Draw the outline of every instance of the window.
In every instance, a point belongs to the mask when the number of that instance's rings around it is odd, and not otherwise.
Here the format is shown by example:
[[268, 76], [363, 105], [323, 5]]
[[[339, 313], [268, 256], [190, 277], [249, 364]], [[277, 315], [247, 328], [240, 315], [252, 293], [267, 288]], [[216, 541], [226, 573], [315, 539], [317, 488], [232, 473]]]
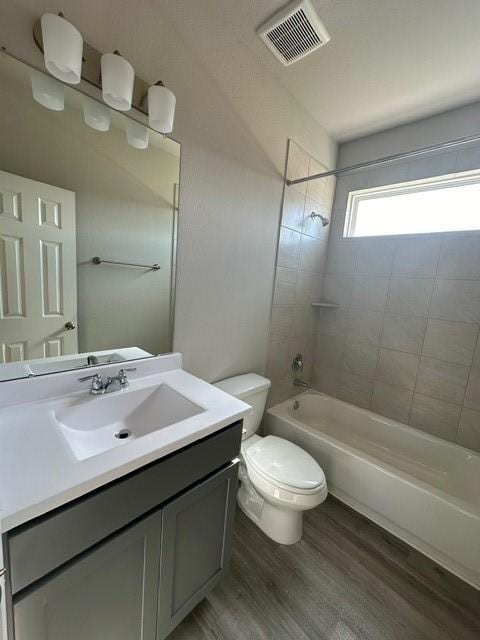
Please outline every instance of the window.
[[357, 237], [414, 234], [475, 230], [480, 230], [480, 170], [476, 170], [402, 183], [354, 191], [349, 192], [344, 233], [344, 237]]

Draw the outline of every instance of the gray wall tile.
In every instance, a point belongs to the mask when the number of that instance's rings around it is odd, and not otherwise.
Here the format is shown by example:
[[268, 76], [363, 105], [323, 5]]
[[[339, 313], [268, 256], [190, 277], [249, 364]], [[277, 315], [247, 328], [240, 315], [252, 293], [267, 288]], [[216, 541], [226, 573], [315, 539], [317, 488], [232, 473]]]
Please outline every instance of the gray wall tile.
[[456, 280], [437, 280], [435, 284], [430, 311], [430, 316], [434, 318], [449, 320], [469, 322], [480, 322], [480, 281]]
[[439, 260], [437, 276], [440, 278], [453, 278], [476, 279], [480, 279], [480, 238], [476, 237], [462, 237], [458, 238], [444, 238]]
[[383, 313], [376, 311], [370, 311], [358, 309], [351, 309], [348, 315], [347, 328], [347, 336], [349, 339], [368, 343], [376, 345], [380, 344], [380, 339], [383, 321]]
[[418, 374], [416, 386], [416, 392], [438, 398], [452, 403], [461, 404], [463, 400], [468, 379], [469, 367], [462, 365], [450, 363], [429, 358], [421, 358]]
[[291, 282], [277, 278], [275, 286], [273, 301], [274, 304], [287, 305], [295, 303], [296, 282]]
[[353, 276], [345, 275], [327, 274], [324, 279], [323, 298], [327, 301], [346, 307], [350, 306], [353, 286]]
[[[471, 448], [479, 448], [480, 384], [480, 233], [418, 235], [414, 237], [342, 239], [348, 191], [458, 170], [456, 163], [478, 166], [478, 156], [467, 161], [468, 150], [424, 159], [340, 178], [332, 204], [332, 179], [286, 189], [272, 315], [268, 370], [279, 389], [271, 397], [283, 398], [298, 392], [292, 385], [291, 360], [296, 350], [303, 350], [306, 364], [303, 378], [311, 376], [314, 388], [447, 439]], [[288, 166], [289, 174], [310, 172], [317, 173], [320, 165], [292, 142]], [[332, 219], [327, 228], [307, 216], [315, 208]], [[336, 309], [311, 308], [311, 301], [324, 299], [338, 304]]]
[[387, 308], [390, 313], [418, 316], [427, 316], [434, 282], [432, 279], [407, 278], [392, 278], [390, 286]]
[[412, 390], [414, 389], [418, 366], [419, 361], [419, 357], [412, 354], [381, 348], [380, 350], [377, 368], [375, 378], [388, 384]]
[[305, 200], [305, 196], [295, 188], [286, 186], [285, 191], [282, 215], [282, 225], [296, 231], [301, 231], [303, 226], [303, 221]]
[[292, 230], [282, 226], [280, 232], [279, 246], [278, 249], [277, 265], [281, 267], [286, 267], [296, 269], [298, 265], [300, 254], [301, 238], [301, 234]]
[[343, 400], [364, 408], [369, 408], [370, 406], [373, 389], [373, 381], [360, 376], [343, 371], [341, 374], [338, 392], [338, 397]]
[[473, 363], [474, 366], [479, 366], [480, 368], [480, 336], [477, 340], [477, 344], [474, 352]]
[[347, 372], [366, 377], [373, 378], [375, 373], [378, 356], [378, 347], [365, 343], [346, 341], [343, 354], [343, 369]]
[[[292, 327], [291, 328], [291, 335], [296, 337], [308, 335], [316, 332], [317, 316], [317, 311], [309, 304], [304, 305], [295, 305], [294, 310]], [[313, 352], [311, 356], [313, 360]]]
[[457, 434], [456, 441], [460, 445], [476, 451], [480, 452], [480, 412], [465, 408], [462, 411]]
[[356, 275], [354, 278], [350, 305], [352, 308], [367, 309], [374, 311], [379, 311], [385, 309], [389, 284], [389, 279], [385, 277], [369, 276]]
[[413, 392], [409, 390], [396, 387], [375, 380], [374, 386], [371, 409], [375, 412], [394, 420], [405, 423], [408, 422], [409, 415], [413, 397]]
[[315, 366], [313, 367], [312, 378], [312, 387], [317, 390], [332, 396], [338, 396], [338, 392], [340, 380], [340, 370], [327, 365]]
[[422, 352], [424, 356], [448, 361], [453, 363], [468, 364], [472, 362], [473, 356], [478, 334], [478, 325], [474, 324], [431, 319], [429, 318]]
[[302, 235], [301, 238], [300, 261], [300, 269], [313, 272], [320, 273], [324, 272], [327, 254], [327, 243], [316, 238], [306, 235]]
[[384, 320], [383, 331], [381, 341], [382, 346], [389, 348], [414, 354], [420, 354], [424, 338], [427, 322], [427, 318], [408, 316], [386, 314]]
[[455, 440], [461, 409], [459, 406], [447, 403], [441, 400], [429, 397], [419, 394], [414, 394], [410, 418], [410, 425], [438, 437], [451, 441]]
[[395, 252], [395, 241], [383, 238], [376, 239], [360, 240], [357, 258], [356, 273], [360, 275], [367, 275], [390, 276]]
[[348, 315], [348, 311], [346, 308], [330, 309], [325, 309], [319, 308], [318, 313], [318, 333], [335, 337], [344, 337], [346, 334]]
[[290, 305], [273, 305], [271, 323], [271, 336], [284, 337], [289, 337], [291, 333], [294, 314], [294, 306]]
[[472, 367], [470, 374], [464, 401], [465, 406], [473, 409], [480, 410], [480, 368], [476, 367]]
[[327, 364], [335, 367], [339, 369], [342, 367], [344, 344], [344, 338], [338, 338], [318, 334], [316, 340], [316, 347], [314, 360], [318, 365]]
[[330, 242], [329, 247], [326, 268], [326, 273], [331, 274], [353, 275], [355, 272], [356, 261], [358, 246], [355, 241], [347, 240], [343, 240], [336, 242]]
[[393, 267], [393, 275], [398, 276], [423, 277], [433, 277], [436, 272], [441, 243], [441, 239], [433, 239], [416, 238], [412, 239], [400, 239], [398, 242]]

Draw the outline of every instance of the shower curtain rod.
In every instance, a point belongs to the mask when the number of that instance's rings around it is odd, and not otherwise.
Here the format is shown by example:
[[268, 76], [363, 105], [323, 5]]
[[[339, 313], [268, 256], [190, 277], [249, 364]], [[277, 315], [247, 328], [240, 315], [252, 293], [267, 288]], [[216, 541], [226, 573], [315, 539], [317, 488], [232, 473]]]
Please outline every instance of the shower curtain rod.
[[345, 167], [331, 170], [311, 175], [306, 177], [289, 180], [285, 180], [288, 186], [331, 176], [338, 176], [358, 170], [366, 167], [370, 167], [384, 164], [429, 153], [434, 151], [441, 150], [460, 145], [480, 141], [480, 133], [473, 136], [468, 136], [454, 140], [448, 141], [425, 147], [419, 148], [415, 150], [407, 151], [377, 159], [366, 161]]

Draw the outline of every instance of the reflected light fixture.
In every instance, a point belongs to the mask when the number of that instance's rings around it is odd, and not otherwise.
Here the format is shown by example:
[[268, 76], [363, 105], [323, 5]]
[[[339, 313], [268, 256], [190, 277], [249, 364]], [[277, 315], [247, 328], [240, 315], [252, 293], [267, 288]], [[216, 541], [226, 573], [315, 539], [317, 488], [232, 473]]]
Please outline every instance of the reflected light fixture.
[[170, 133], [173, 129], [173, 124], [175, 112], [176, 98], [173, 92], [169, 89], [161, 81], [148, 88], [148, 110], [149, 124], [152, 129], [164, 134]]
[[69, 84], [80, 84], [81, 76], [83, 45], [83, 38], [79, 31], [61, 15], [47, 14], [41, 16], [41, 25], [45, 66], [50, 74], [62, 81]]
[[52, 77], [34, 69], [31, 69], [31, 82], [33, 97], [36, 102], [49, 109], [56, 111], [60, 111], [64, 110], [65, 96], [65, 89], [62, 84]]
[[149, 142], [149, 129], [144, 125], [129, 118], [126, 124], [126, 131], [127, 141], [130, 146], [136, 149], [147, 149]]
[[101, 59], [102, 94], [104, 102], [114, 109], [122, 111], [127, 111], [131, 108], [135, 75], [134, 69], [130, 63], [117, 52], [102, 54]]
[[107, 106], [84, 95], [83, 102], [83, 111], [85, 124], [98, 131], [108, 131], [110, 127], [110, 111]]

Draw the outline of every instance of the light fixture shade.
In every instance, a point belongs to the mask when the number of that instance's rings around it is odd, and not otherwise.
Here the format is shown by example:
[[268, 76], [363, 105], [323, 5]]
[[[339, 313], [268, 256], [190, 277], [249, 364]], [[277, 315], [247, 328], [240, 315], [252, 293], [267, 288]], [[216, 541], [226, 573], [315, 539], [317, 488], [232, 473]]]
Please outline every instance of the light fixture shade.
[[65, 86], [53, 78], [37, 70], [31, 69], [31, 82], [33, 97], [38, 103], [47, 108], [56, 111], [60, 111], [64, 110], [65, 96]]
[[102, 55], [101, 60], [102, 87], [103, 95], [103, 99], [108, 105], [117, 110], [124, 111], [128, 111], [131, 107], [135, 75], [133, 67], [126, 59], [119, 55], [114, 53], [107, 53]]
[[76, 84], [80, 83], [81, 75], [83, 44], [83, 40], [79, 31], [70, 23], [62, 17], [54, 14], [44, 14], [41, 18], [41, 23], [45, 65], [50, 74], [62, 81], [71, 84]]
[[108, 131], [110, 127], [110, 111], [107, 106], [88, 97], [84, 96], [83, 101], [83, 111], [85, 124], [98, 131]]
[[128, 119], [126, 125], [126, 129], [127, 141], [130, 146], [136, 149], [147, 149], [149, 142], [149, 129], [145, 126], [133, 120]]
[[176, 97], [172, 91], [161, 84], [157, 84], [148, 88], [148, 104], [149, 124], [151, 128], [164, 134], [169, 133], [173, 130], [173, 124], [175, 112]]

